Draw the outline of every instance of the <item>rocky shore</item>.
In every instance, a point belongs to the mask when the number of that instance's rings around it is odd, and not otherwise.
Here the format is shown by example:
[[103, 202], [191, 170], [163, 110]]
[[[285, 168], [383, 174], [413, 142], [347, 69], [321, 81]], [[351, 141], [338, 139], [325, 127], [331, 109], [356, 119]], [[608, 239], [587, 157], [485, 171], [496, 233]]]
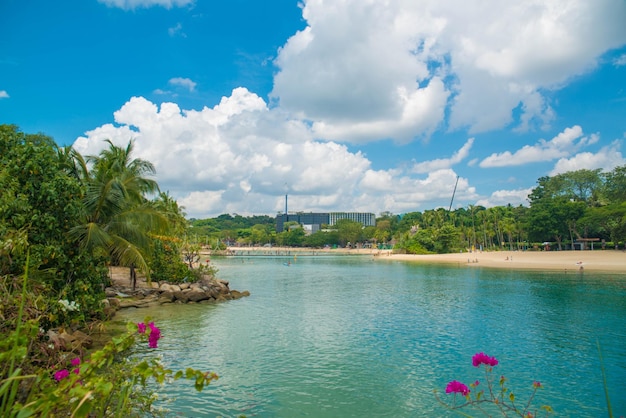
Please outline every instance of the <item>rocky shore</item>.
[[166, 282], [153, 281], [148, 283], [144, 277], [138, 277], [134, 291], [130, 282], [128, 269], [115, 267], [111, 271], [111, 287], [105, 288], [106, 298], [103, 302], [107, 315], [111, 317], [119, 309], [132, 307], [136, 308], [175, 303], [213, 303], [237, 299], [250, 295], [249, 291], [239, 291], [230, 289], [228, 281], [206, 276], [198, 282], [174, 284]]

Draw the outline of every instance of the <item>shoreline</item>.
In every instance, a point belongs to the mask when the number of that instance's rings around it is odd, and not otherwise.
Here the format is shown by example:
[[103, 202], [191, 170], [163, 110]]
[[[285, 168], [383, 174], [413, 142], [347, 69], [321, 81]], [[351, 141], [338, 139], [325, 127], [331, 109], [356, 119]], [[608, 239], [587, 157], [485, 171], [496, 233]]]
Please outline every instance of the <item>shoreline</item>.
[[457, 264], [458, 266], [495, 268], [515, 270], [543, 270], [573, 272], [585, 271], [619, 273], [626, 274], [626, 253], [622, 251], [608, 250], [589, 250], [585, 251], [553, 251], [549, 252], [529, 251], [508, 251], [441, 254], [423, 255], [393, 254], [388, 257], [378, 257], [382, 260], [449, 264]]
[[583, 271], [604, 272], [626, 274], [626, 252], [621, 250], [602, 250], [532, 251], [492, 251], [421, 255], [405, 254], [393, 254], [391, 250], [367, 249], [322, 249], [279, 247], [266, 248], [262, 247], [229, 247], [229, 250], [247, 253], [235, 256], [291, 256], [295, 255], [308, 256], [357, 255], [370, 255], [376, 261], [398, 261], [431, 264], [455, 264], [460, 267], [480, 267], [519, 270], [544, 270], [574, 272]]

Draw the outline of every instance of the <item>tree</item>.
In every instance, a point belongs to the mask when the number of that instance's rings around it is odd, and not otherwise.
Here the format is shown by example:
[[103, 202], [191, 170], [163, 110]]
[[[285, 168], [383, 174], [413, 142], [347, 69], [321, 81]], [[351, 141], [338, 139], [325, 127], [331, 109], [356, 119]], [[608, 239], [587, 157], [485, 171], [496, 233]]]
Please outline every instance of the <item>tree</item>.
[[140, 268], [150, 279], [150, 272], [146, 258], [149, 253], [151, 241], [150, 233], [157, 234], [165, 233], [169, 227], [167, 214], [157, 209], [147, 198], [147, 194], [159, 192], [157, 182], [147, 176], [154, 174], [154, 166], [149, 162], [139, 159], [132, 159], [133, 144], [131, 140], [126, 148], [119, 147], [108, 141], [109, 147], [96, 156], [91, 156], [86, 159], [93, 164], [93, 169], [85, 180], [86, 191], [83, 200], [84, 210], [81, 223], [71, 229], [71, 234], [80, 244], [81, 250], [108, 256], [113, 264], [130, 267], [131, 283], [135, 277], [135, 268]]
[[68, 233], [80, 220], [83, 208], [81, 200], [84, 190], [81, 183], [67, 166], [67, 160], [51, 138], [41, 134], [24, 134], [14, 125], [0, 125], [0, 275], [22, 275], [26, 261], [26, 249], [30, 253], [29, 276], [32, 285], [36, 285], [45, 290], [46, 297], [40, 306], [43, 312], [42, 323], [44, 327], [58, 324], [69, 319], [70, 314], [64, 314], [57, 301], [63, 299], [77, 302], [82, 308], [71, 314], [72, 319], [89, 319], [89, 315], [99, 316], [102, 311], [100, 303], [103, 297], [103, 287], [106, 276], [104, 265], [98, 257], [76, 251], [76, 242]]
[[612, 204], [617, 204], [626, 202], [626, 165], [614, 168], [611, 172], [606, 173], [604, 176], [604, 181], [602, 190], [602, 194], [607, 203]]
[[340, 244], [343, 246], [347, 245], [348, 243], [355, 244], [362, 241], [362, 230], [363, 228], [361, 222], [354, 221], [347, 219], [342, 219], [337, 222], [335, 226], [338, 231]]

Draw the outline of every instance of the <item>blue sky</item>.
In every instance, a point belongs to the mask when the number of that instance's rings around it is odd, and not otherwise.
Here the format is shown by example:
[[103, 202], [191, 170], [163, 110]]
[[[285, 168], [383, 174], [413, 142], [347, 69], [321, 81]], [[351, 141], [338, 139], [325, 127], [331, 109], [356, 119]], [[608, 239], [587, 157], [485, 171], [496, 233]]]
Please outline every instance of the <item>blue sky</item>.
[[77, 0], [60, 2], [4, 0], [0, 5], [0, 123], [16, 124], [26, 133], [44, 132], [63, 145], [73, 145], [85, 155], [98, 154], [107, 138], [122, 146], [133, 138], [137, 156], [154, 162], [159, 182], [195, 218], [229, 213], [273, 215], [284, 209], [284, 193], [289, 192], [289, 210], [390, 212], [402, 213], [448, 206], [458, 175], [458, 185], [453, 206], [523, 204], [539, 177], [582, 168], [610, 170], [626, 163], [622, 149], [626, 134], [626, 8], [624, 0], [531, 0], [520, 2], [450, 0], [445, 2], [393, 0], [223, 1], [177, 0]]

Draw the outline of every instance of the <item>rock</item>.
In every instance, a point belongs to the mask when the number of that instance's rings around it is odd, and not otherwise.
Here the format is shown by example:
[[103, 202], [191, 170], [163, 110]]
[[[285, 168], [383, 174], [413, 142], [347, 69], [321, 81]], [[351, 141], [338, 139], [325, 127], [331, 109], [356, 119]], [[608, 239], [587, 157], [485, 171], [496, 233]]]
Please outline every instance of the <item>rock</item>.
[[165, 291], [167, 292], [162, 292], [160, 295], [159, 301], [163, 300], [167, 300], [169, 302], [173, 302], [175, 299], [174, 293], [170, 291]]
[[105, 294], [107, 298], [114, 297], [118, 294], [117, 293], [116, 289], [109, 287], [105, 289]]
[[190, 284], [188, 283], [181, 283], [179, 286], [181, 290], [189, 289], [190, 288]]
[[177, 285], [170, 284], [166, 283], [164, 283], [160, 285], [159, 290], [164, 291], [169, 291], [174, 292], [181, 291], [181, 288]]
[[182, 302], [182, 303], [186, 303], [188, 300], [188, 296], [189, 292], [184, 292], [179, 290], [174, 292], [173, 293], [176, 300]]
[[210, 297], [210, 295], [203, 291], [199, 290], [191, 290], [187, 293], [188, 301], [197, 302], [211, 298]]

